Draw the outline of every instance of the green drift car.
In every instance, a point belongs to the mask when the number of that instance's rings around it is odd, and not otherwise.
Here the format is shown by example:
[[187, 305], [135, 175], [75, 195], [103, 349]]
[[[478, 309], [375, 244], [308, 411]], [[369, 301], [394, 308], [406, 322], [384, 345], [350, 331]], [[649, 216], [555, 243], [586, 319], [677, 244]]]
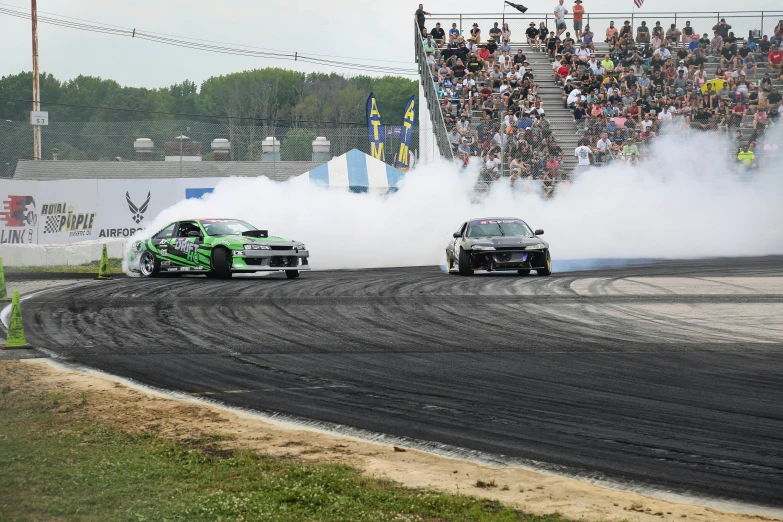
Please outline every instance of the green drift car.
[[155, 277], [163, 273], [184, 273], [203, 274], [221, 279], [230, 278], [233, 273], [249, 273], [261, 271], [284, 271], [289, 279], [298, 278], [301, 270], [310, 270], [308, 262], [309, 253], [303, 243], [269, 236], [266, 230], [259, 230], [244, 221], [232, 219], [195, 219], [173, 222], [146, 240], [134, 242], [128, 259], [131, 271], [140, 273], [142, 277]]

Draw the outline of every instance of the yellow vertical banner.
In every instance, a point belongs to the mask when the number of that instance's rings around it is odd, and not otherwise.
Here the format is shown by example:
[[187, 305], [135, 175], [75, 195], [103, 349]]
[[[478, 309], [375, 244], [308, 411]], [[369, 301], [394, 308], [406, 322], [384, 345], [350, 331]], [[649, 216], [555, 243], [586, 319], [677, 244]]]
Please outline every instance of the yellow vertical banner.
[[416, 97], [414, 94], [406, 105], [400, 139], [400, 147], [393, 166], [404, 171], [410, 170], [410, 155], [409, 151], [413, 132], [416, 120]]
[[382, 119], [374, 93], [371, 93], [367, 101], [367, 110], [366, 108], [370, 147], [370, 155], [374, 158], [383, 161], [385, 160], [384, 155], [385, 140], [386, 134]]

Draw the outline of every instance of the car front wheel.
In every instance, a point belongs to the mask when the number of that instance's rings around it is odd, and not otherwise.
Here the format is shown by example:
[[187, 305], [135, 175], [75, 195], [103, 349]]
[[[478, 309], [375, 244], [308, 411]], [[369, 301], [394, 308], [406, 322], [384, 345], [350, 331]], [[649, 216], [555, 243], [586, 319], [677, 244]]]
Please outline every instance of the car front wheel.
[[470, 253], [465, 251], [464, 249], [460, 248], [458, 264], [459, 275], [468, 276], [473, 275], [474, 271], [471, 266]]
[[149, 251], [145, 251], [141, 256], [139, 265], [141, 276], [146, 278], [157, 277], [160, 272], [160, 262], [154, 254]]
[[213, 251], [212, 256], [212, 272], [217, 279], [228, 279], [232, 277], [231, 268], [231, 263], [230, 254], [228, 250], [224, 248], [218, 248]]
[[547, 249], [546, 254], [546, 259], [545, 263], [546, 267], [541, 269], [537, 269], [536, 271], [538, 276], [550, 276], [552, 272], [551, 269], [551, 257], [549, 252]]
[[295, 279], [299, 277], [301, 273], [297, 270], [286, 270], [288, 271], [285, 271], [287, 279]]

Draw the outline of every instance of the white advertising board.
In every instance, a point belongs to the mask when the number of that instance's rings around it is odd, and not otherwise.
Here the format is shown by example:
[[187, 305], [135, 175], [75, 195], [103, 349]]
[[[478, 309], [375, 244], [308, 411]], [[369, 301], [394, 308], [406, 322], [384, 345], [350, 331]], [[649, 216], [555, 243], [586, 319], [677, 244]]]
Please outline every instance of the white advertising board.
[[137, 230], [145, 228], [160, 212], [184, 198], [184, 193], [177, 192], [177, 180], [169, 179], [142, 179], [138, 180], [98, 180], [98, 200], [101, 204], [101, 213], [99, 217], [97, 238], [130, 238]]
[[222, 178], [180, 178], [176, 179], [139, 179], [125, 180], [105, 179], [38, 181], [16, 180], [0, 180], [0, 245], [48, 245], [67, 244], [89, 240], [127, 238], [153, 220], [159, 212], [186, 198], [197, 198], [209, 193]]
[[37, 194], [39, 181], [17, 181], [13, 182], [9, 181], [0, 181], [0, 244], [10, 244], [23, 245], [38, 244], [38, 233], [40, 202], [40, 198]]
[[62, 244], [95, 239], [97, 235], [96, 225], [99, 214], [96, 180], [71, 180], [67, 181], [38, 182], [37, 188], [35, 192], [35, 199], [38, 204], [38, 244]]

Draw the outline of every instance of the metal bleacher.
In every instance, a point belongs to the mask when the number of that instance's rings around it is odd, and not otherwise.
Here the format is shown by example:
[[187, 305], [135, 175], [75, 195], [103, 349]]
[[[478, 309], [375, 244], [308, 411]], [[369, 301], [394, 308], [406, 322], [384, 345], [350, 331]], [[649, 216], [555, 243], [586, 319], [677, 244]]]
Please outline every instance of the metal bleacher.
[[[573, 122], [571, 110], [565, 108], [562, 99], [562, 88], [555, 83], [550, 59], [545, 52], [537, 52], [523, 41], [523, 30], [518, 30], [529, 22], [545, 21], [554, 28], [551, 14], [517, 16], [517, 30], [512, 34], [511, 51], [512, 56], [521, 48], [528, 61], [538, 87], [538, 94], [556, 140], [565, 153], [564, 171], [569, 172], [576, 164], [573, 151], [582, 135]], [[735, 16], [750, 29], [748, 33], [760, 31], [752, 29], [760, 21], [756, 12], [737, 13], [680, 13], [680, 19], [693, 18], [701, 23], [701, 32], [713, 32], [704, 30], [725, 15]], [[444, 156], [452, 157], [448, 141], [448, 133], [451, 129], [446, 128], [435, 88], [429, 89], [425, 87], [425, 92], [433, 121], [433, 127], [440, 128], [437, 132], [440, 151], [448, 151]], [[494, 15], [434, 15], [430, 23], [440, 22], [444, 28], [450, 27], [452, 22], [469, 23], [473, 20], [481, 20], [486, 23], [492, 21]], [[605, 26], [593, 26], [595, 52], [598, 57], [605, 55], [610, 49], [604, 41]], [[636, 25], [644, 19], [650, 24], [659, 19], [670, 21], [670, 14], [654, 13], [645, 14], [636, 13]], [[424, 73], [426, 60], [420, 43], [417, 47], [417, 57], [422, 73], [422, 82], [432, 85], [432, 76]], [[752, 133], [752, 116], [747, 116], [740, 128], [745, 141], [749, 140]], [[711, 78], [719, 64], [719, 57], [709, 56], [704, 70]], [[632, 19], [630, 14], [608, 13], [604, 16], [592, 18], [605, 21], [616, 18], [621, 25], [624, 16]], [[474, 126], [479, 124], [482, 114], [482, 110], [473, 110], [472, 121]], [[777, 21], [777, 17], [783, 18], [783, 12], [767, 13], [767, 19]], [[759, 60], [759, 79], [768, 70], [764, 62]], [[783, 89], [783, 82], [773, 77], [773, 83], [779, 90]], [[737, 33], [740, 47], [744, 39], [742, 33]], [[765, 13], [761, 13], [760, 24], [764, 27]], [[569, 19], [569, 29], [573, 36], [572, 24]], [[500, 22], [501, 18], [499, 14], [493, 19]], [[677, 20], [678, 13], [674, 13], [673, 21]], [[506, 15], [503, 21], [507, 21], [511, 18]], [[487, 35], [482, 35], [482, 40], [486, 40]], [[420, 40], [416, 27], [416, 38]], [[752, 75], [748, 80], [753, 81]]]

